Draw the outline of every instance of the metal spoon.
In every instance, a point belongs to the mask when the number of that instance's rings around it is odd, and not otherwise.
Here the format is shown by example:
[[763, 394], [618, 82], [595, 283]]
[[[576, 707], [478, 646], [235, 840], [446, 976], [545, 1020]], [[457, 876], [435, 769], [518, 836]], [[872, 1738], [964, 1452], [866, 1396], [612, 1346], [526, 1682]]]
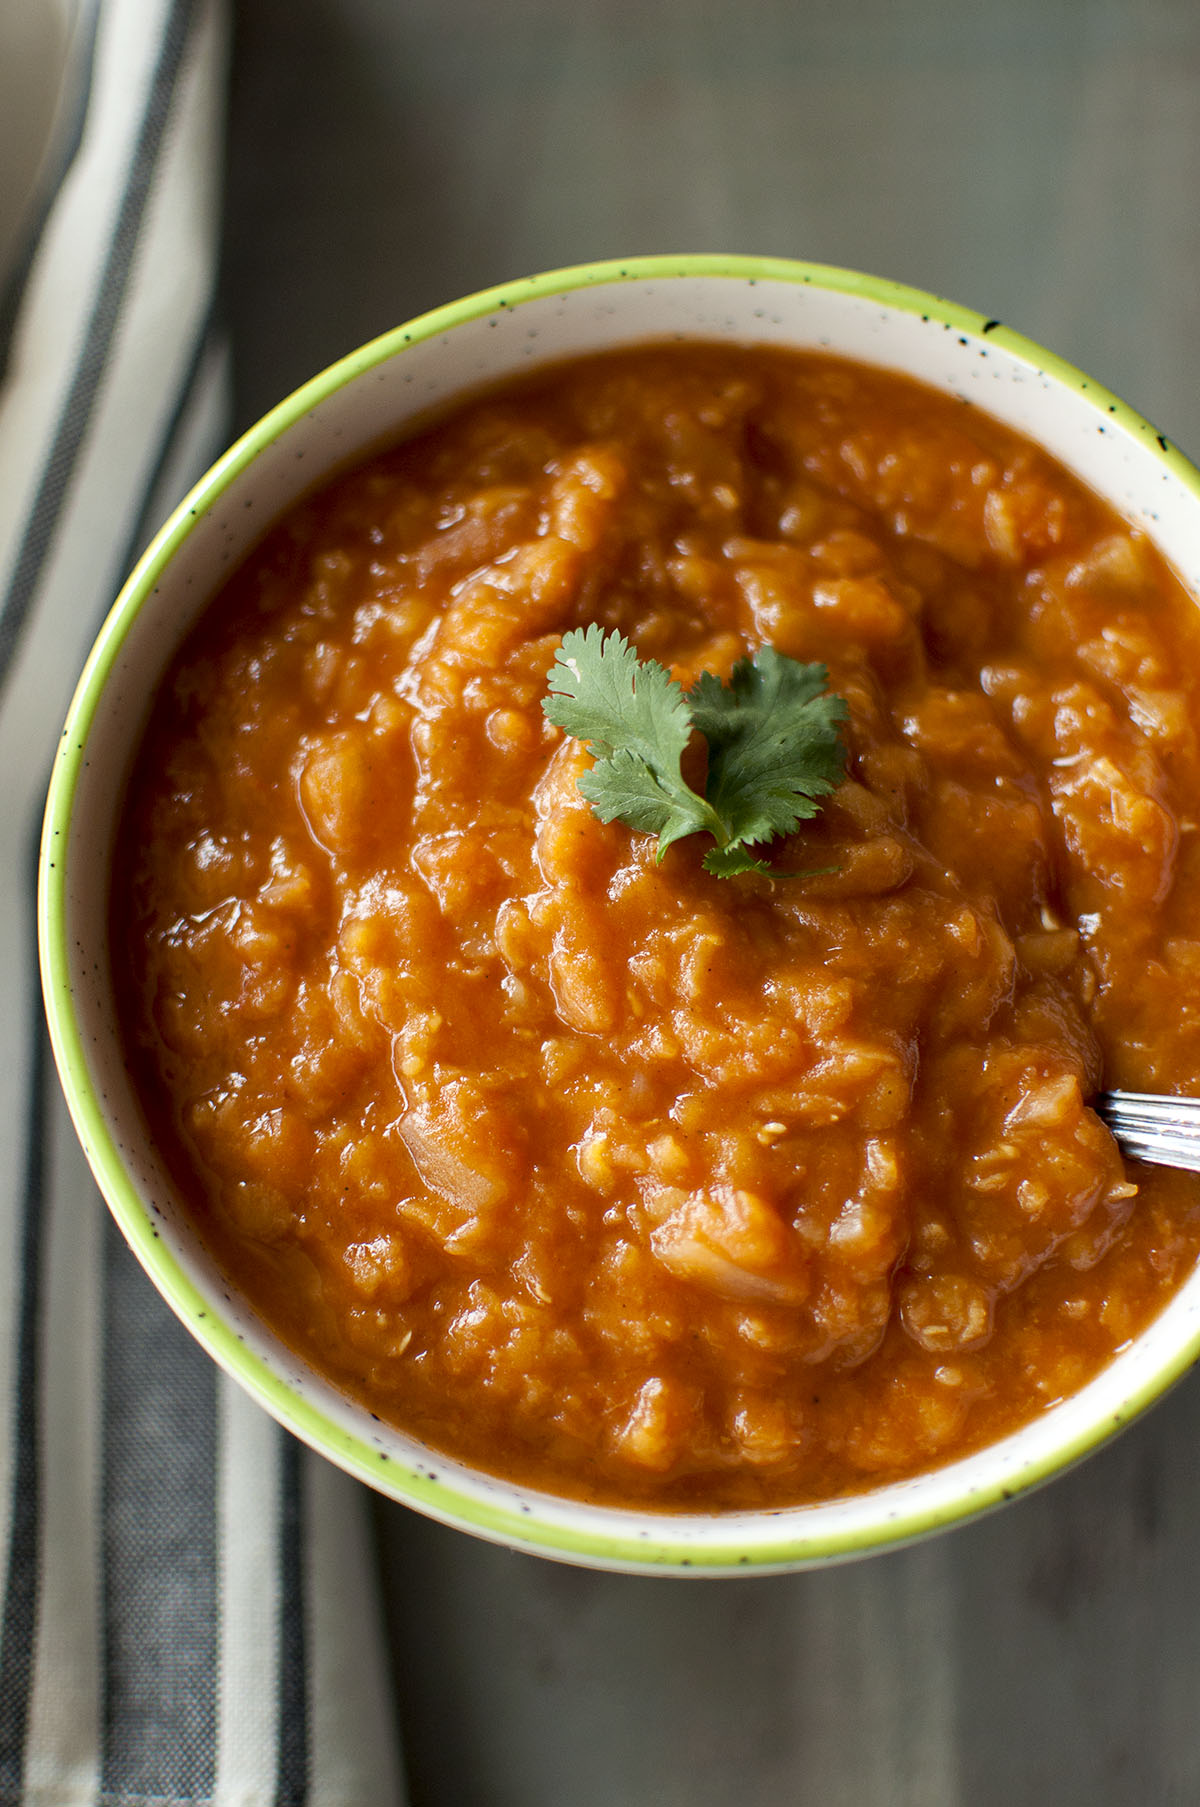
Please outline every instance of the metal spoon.
[[1093, 1107], [1109, 1127], [1123, 1153], [1131, 1159], [1200, 1172], [1200, 1098], [1180, 1097], [1108, 1089], [1093, 1100]]

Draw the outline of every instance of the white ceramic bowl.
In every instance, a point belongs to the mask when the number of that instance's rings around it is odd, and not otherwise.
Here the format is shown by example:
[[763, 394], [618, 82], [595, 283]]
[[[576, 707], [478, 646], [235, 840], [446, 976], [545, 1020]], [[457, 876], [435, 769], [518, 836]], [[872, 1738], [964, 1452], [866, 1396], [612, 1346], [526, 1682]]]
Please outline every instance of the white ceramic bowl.
[[54, 1048], [74, 1121], [98, 1180], [125, 1235], [158, 1289], [210, 1354], [291, 1431], [362, 1480], [434, 1517], [502, 1543], [579, 1563], [631, 1571], [719, 1574], [788, 1570], [865, 1554], [947, 1527], [1034, 1486], [1099, 1444], [1176, 1380], [1200, 1354], [1200, 1272], [1191, 1279], [1156, 1321], [1085, 1388], [999, 1443], [928, 1474], [831, 1503], [782, 1510], [669, 1515], [580, 1504], [489, 1478], [379, 1423], [285, 1347], [228, 1284], [199, 1240], [150, 1139], [116, 1042], [106, 928], [109, 859], [127, 766], [161, 673], [201, 608], [269, 525], [322, 477], [482, 385], [568, 355], [678, 335], [824, 349], [909, 374], [975, 404], [1038, 441], [1153, 538], [1187, 585], [1200, 596], [1200, 475], [1144, 421], [1092, 381], [996, 322], [909, 289], [841, 270], [735, 257], [679, 257], [583, 267], [514, 283], [433, 312], [355, 352], [282, 403], [217, 463], [157, 536], [118, 599], [84, 671], [65, 730], [49, 796], [39, 901], [44, 983]]

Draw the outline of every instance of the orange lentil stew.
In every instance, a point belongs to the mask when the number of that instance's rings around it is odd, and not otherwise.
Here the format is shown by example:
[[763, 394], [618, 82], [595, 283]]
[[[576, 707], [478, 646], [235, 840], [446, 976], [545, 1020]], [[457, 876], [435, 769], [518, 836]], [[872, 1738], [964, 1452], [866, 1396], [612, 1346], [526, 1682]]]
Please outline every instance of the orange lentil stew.
[[[1200, 615], [1150, 545], [1044, 454], [981, 413], [902, 379], [825, 357], [698, 344], [583, 359], [491, 395], [338, 481], [284, 519], [216, 600], [166, 678], [131, 779], [113, 886], [113, 958], [130, 1069], [210, 1247], [278, 1333], [380, 1416], [485, 1469], [578, 1497], [672, 1508], [778, 1505], [831, 1497], [934, 1466], [1001, 1436], [1084, 1383], [1158, 1311], [1196, 1261], [1200, 1184], [1193, 1176], [1126, 1165], [1087, 1101], [1104, 1082], [1166, 1091], [1200, 1088]], [[655, 858], [655, 837], [599, 821], [577, 788], [590, 754], [543, 716], [548, 675], [565, 631], [597, 622], [689, 683], [764, 647], [825, 666], [847, 705], [847, 774], [814, 821], [767, 849], [773, 875], [708, 876], [701, 834]]]

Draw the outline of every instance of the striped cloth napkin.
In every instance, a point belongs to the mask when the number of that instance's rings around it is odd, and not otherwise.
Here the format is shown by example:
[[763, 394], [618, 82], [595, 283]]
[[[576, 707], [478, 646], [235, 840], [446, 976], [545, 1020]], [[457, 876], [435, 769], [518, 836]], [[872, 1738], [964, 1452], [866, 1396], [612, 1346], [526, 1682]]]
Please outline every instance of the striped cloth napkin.
[[217, 448], [224, 429], [224, 362], [212, 315], [227, 18], [220, 0], [68, 0], [73, 57], [45, 206], [0, 294], [0, 956], [4, 1019], [0, 1061], [0, 1468], [0, 1807], [292, 1807], [386, 1807], [403, 1799], [364, 1501], [355, 1485], [298, 1446], [225, 1380], [170, 1316], [113, 1229], [77, 1148], [49, 1059], [37, 984], [33, 903], [34, 858], [44, 790], [61, 721], [90, 640], [136, 551]]

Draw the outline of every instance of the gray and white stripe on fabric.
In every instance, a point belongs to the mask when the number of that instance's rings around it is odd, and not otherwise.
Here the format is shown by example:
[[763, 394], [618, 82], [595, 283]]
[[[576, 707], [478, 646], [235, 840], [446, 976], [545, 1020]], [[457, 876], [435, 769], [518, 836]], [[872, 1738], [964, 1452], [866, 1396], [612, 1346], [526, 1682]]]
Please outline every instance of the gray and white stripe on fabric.
[[91, 90], [99, 0], [79, 0], [65, 49], [66, 61], [48, 151], [15, 248], [0, 275], [0, 382], [4, 374], [14, 327], [42, 233], [60, 189], [80, 146]]
[[297, 1446], [208, 1363], [158, 1298], [109, 1222], [71, 1130], [50, 1064], [38, 997], [32, 898], [33, 845], [57, 733], [87, 647], [135, 549], [217, 448], [226, 423], [227, 360], [213, 324], [221, 109], [228, 29], [222, 0], [98, 0], [87, 115], [25, 277], [0, 386], [0, 863], [0, 995], [6, 1001], [0, 1089], [0, 1807], [201, 1807], [388, 1807], [402, 1798], [363, 1500], [354, 1485]]

